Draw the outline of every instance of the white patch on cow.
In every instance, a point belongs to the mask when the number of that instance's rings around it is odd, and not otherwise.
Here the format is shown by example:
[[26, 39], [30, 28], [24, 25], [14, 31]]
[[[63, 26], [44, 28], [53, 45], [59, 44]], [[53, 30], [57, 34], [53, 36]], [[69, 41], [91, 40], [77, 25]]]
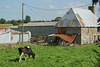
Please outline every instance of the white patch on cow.
[[27, 48], [30, 48], [28, 45]]

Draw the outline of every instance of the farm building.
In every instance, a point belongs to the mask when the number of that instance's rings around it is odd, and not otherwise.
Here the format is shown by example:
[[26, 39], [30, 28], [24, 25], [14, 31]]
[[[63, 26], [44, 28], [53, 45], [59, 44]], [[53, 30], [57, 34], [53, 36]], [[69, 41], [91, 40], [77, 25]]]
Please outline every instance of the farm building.
[[[25, 31], [30, 31], [32, 35], [49, 35], [55, 33], [56, 33], [56, 28], [55, 30], [54, 25], [58, 22], [31, 22], [23, 25], [24, 27], [24, 31], [27, 32]], [[11, 26], [11, 28], [17, 31], [21, 31], [21, 27], [23, 26], [19, 25], [21, 26]]]
[[[98, 29], [99, 29], [97, 23], [97, 17], [89, 10], [82, 9], [78, 8], [71, 8], [61, 19], [55, 26], [57, 29], [57, 33], [59, 34], [54, 34], [49, 36], [57, 36], [71, 43], [82, 44], [80, 45], [84, 44], [88, 44], [93, 43], [99, 40], [99, 36], [100, 36]], [[73, 37], [74, 36], [76, 37]]]
[[[0, 43], [13, 43], [22, 42], [22, 33], [21, 32], [12, 30], [13, 29], [2, 27], [4, 28], [0, 28]], [[28, 42], [31, 36], [30, 37], [30, 32], [25, 33], [24, 31], [23, 37], [24, 35], [23, 42]]]

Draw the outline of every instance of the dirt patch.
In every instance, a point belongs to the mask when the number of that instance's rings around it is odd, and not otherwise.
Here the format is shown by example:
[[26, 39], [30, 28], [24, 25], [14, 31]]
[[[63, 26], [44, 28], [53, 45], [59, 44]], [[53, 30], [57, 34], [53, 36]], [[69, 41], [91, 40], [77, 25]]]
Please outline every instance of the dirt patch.
[[0, 47], [0, 49], [5, 49], [12, 48], [16, 48], [20, 47], [15, 44], [1, 44]]
[[36, 44], [30, 43], [24, 43], [22, 44], [29, 45], [34, 45]]

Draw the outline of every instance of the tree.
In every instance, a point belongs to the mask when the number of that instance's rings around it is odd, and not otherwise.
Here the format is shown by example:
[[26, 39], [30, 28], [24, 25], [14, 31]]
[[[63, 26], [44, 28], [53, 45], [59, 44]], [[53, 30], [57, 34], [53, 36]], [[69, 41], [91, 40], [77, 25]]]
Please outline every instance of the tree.
[[2, 18], [1, 17], [0, 22], [1, 24], [5, 24], [6, 22], [6, 20]]
[[31, 21], [30, 15], [29, 17], [28, 14], [25, 18], [24, 24], [25, 23], [27, 23]]
[[10, 21], [7, 21], [6, 24], [11, 24]]
[[100, 16], [98, 19], [98, 22], [100, 22]]
[[16, 21], [19, 23], [22, 23], [22, 21], [20, 20]]
[[59, 21], [61, 18], [62, 17], [57, 17], [56, 16], [55, 21]]
[[17, 21], [13, 20], [11, 20], [10, 23], [14, 25], [19, 25], [19, 23]]
[[53, 20], [50, 21], [58, 21], [62, 18], [61, 17], [57, 17]]
[[92, 0], [92, 7], [95, 3], [95, 6], [99, 1], [99, 5], [100, 5], [100, 1], [98, 0]]

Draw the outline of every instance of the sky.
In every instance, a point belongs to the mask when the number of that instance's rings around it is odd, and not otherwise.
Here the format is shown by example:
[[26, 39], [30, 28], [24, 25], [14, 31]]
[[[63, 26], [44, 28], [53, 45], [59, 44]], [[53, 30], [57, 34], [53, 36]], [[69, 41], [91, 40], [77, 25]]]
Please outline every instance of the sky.
[[[32, 21], [41, 20], [52, 20], [59, 16], [59, 17], [63, 17], [65, 13], [70, 9], [68, 8], [74, 7], [83, 6], [83, 5], [92, 4], [92, 0], [8, 0], [10, 1], [6, 0], [0, 0], [0, 18], [3, 18], [8, 21], [9, 20], [14, 20], [12, 19], [17, 20], [22, 19], [22, 3], [26, 4], [24, 6], [24, 20], [26, 15], [30, 16]], [[96, 11], [95, 13], [98, 18], [100, 15], [100, 14], [99, 10], [98, 10], [100, 6], [99, 7], [97, 3], [95, 10]], [[40, 10], [42, 9], [61, 9], [59, 10]], [[84, 6], [85, 7], [80, 7], [78, 8], [88, 9], [88, 6]], [[37, 9], [33, 7], [41, 8], [39, 9]], [[62, 10], [62, 9], [66, 9], [67, 10]]]

